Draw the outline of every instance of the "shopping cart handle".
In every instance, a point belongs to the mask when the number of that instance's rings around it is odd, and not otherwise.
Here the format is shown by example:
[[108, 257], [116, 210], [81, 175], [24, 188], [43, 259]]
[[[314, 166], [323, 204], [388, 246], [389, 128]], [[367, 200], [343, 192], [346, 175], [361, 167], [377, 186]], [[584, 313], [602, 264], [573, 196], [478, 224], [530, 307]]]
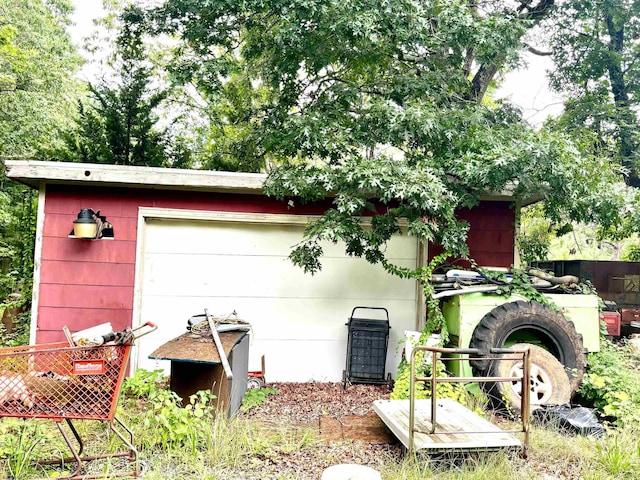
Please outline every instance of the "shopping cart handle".
[[[138, 327], [131, 330], [131, 331], [134, 335], [134, 339], [136, 339], [148, 334], [154, 331], [158, 328], [154, 323], [150, 322], [145, 322], [145, 323]], [[148, 327], [148, 329], [147, 330], [140, 333], [137, 333], [142, 329], [146, 327]]]

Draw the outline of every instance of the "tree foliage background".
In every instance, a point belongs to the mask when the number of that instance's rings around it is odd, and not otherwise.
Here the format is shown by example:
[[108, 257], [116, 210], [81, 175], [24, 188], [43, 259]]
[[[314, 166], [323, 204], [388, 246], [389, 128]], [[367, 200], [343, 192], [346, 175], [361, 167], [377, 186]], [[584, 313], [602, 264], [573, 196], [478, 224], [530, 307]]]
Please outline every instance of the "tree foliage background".
[[[524, 122], [519, 111], [508, 104], [483, 103], [484, 96], [499, 71], [514, 66], [526, 47], [527, 34], [552, 15], [555, 2], [433, 1], [229, 0], [222, 2], [191, 2], [168, 0], [148, 13], [148, 23], [154, 32], [179, 38], [171, 70], [176, 78], [195, 85], [213, 105], [224, 105], [221, 135], [209, 140], [217, 148], [261, 159], [263, 169], [271, 167], [267, 190], [274, 196], [305, 202], [335, 194], [334, 204], [321, 219], [308, 227], [304, 240], [292, 253], [293, 260], [312, 273], [320, 268], [320, 239], [345, 240], [348, 253], [379, 262], [395, 273], [418, 276], [421, 272], [401, 272], [384, 261], [385, 242], [399, 230], [399, 218], [407, 219], [409, 233], [444, 246], [451, 254], [464, 255], [467, 225], [456, 220], [456, 209], [476, 205], [483, 193], [511, 189], [517, 200], [539, 195], [544, 198], [543, 214], [557, 223], [586, 222], [601, 225], [604, 230], [618, 230], [625, 222], [624, 196], [607, 186], [620, 179], [616, 162], [602, 152], [586, 151], [582, 137], [573, 138], [562, 128], [535, 130]], [[353, 216], [373, 215], [371, 227], [364, 228]], [[240, 91], [245, 101], [236, 101]]]
[[87, 86], [89, 95], [78, 100], [77, 116], [74, 123], [64, 134], [65, 142], [62, 147], [52, 152], [55, 157], [69, 161], [137, 166], [170, 167], [189, 168], [192, 156], [182, 131], [171, 131], [171, 122], [160, 118], [171, 109], [172, 87], [163, 77], [156, 53], [145, 37], [146, 32], [142, 23], [140, 9], [133, 5], [123, 7], [115, 17], [103, 22], [112, 39], [111, 52], [104, 60], [107, 71]]
[[[0, 5], [0, 159], [13, 158], [41, 158], [45, 151], [63, 144], [61, 130], [71, 123], [80, 84], [73, 75], [82, 62], [65, 31], [72, 5], [66, 0], [54, 0], [46, 2], [39, 0], [4, 0]], [[10, 292], [23, 291], [22, 302], [29, 302], [33, 268], [33, 250], [37, 194], [31, 190], [6, 179], [3, 164], [0, 173], [0, 304]]]

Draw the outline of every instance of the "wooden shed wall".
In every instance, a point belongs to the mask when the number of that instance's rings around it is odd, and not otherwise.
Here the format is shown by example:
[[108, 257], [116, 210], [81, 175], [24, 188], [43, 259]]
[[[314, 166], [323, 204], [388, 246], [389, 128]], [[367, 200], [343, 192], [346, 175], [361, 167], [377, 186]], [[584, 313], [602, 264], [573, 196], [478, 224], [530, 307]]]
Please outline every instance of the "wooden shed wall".
[[[38, 343], [63, 340], [61, 328], [64, 324], [74, 331], [109, 320], [117, 330], [132, 323], [138, 213], [138, 207], [174, 208], [181, 209], [265, 213], [291, 213], [285, 204], [269, 198], [253, 195], [200, 193], [163, 190], [104, 189], [50, 185], [47, 189], [44, 211], [44, 221], [36, 337]], [[102, 213], [114, 227], [114, 239], [94, 241], [68, 238], [73, 223], [80, 208], [91, 208]], [[316, 206], [299, 213], [322, 213]]]
[[[515, 210], [510, 202], [490, 201], [484, 201], [478, 207], [471, 209], [461, 209], [457, 214], [459, 219], [467, 221], [470, 226], [467, 242], [470, 252], [470, 258], [474, 259], [479, 266], [511, 267], [514, 263], [515, 241]], [[443, 252], [442, 248], [436, 245], [429, 245], [429, 259]], [[469, 262], [456, 262], [461, 267], [469, 267]]]
[[[244, 194], [224, 194], [154, 190], [49, 185], [46, 192], [38, 300], [36, 342], [41, 343], [64, 340], [62, 326], [67, 325], [73, 332], [108, 320], [116, 330], [131, 324], [133, 313], [138, 207], [149, 207], [214, 211], [283, 214], [321, 214], [327, 205], [317, 204], [289, 209], [285, 203], [264, 196]], [[514, 213], [507, 202], [486, 202], [478, 208], [462, 211], [460, 215], [471, 223], [471, 233], [469, 237], [471, 253], [480, 265], [510, 266], [513, 262]], [[114, 227], [114, 239], [93, 241], [69, 238], [72, 223], [81, 207], [101, 212]]]

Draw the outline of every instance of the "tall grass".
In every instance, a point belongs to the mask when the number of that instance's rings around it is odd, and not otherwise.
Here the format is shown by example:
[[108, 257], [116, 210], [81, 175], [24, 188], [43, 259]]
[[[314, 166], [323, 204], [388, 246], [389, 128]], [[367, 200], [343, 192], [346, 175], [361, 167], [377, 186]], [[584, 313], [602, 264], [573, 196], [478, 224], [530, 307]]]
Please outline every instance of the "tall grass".
[[[249, 417], [227, 418], [223, 414], [207, 420], [207, 428], [198, 431], [197, 449], [187, 444], [163, 448], [155, 443], [157, 432], [145, 428], [142, 423], [132, 423], [136, 444], [141, 445], [140, 454], [146, 480], [190, 479], [216, 480], [261, 479], [278, 479], [295, 480], [320, 478], [323, 468], [339, 463], [357, 463], [367, 455], [369, 445], [354, 441], [342, 450], [322, 441], [312, 428], [260, 423]], [[458, 479], [473, 480], [498, 480], [554, 478], [594, 480], [607, 479], [640, 479], [640, 431], [627, 427], [609, 431], [602, 440], [579, 436], [571, 436], [535, 426], [531, 434], [532, 440], [528, 459], [524, 460], [514, 453], [502, 452], [432, 458], [425, 456], [408, 457], [387, 453], [380, 453], [374, 466], [386, 480]], [[53, 476], [73, 469], [69, 465], [64, 468], [38, 467], [34, 461], [42, 456], [64, 450], [59, 434], [50, 421], [19, 421], [9, 435], [15, 435], [15, 442], [3, 447], [0, 478], [21, 480], [43, 476]], [[86, 448], [90, 452], [104, 453], [109, 446], [104, 427], [100, 422], [76, 422], [82, 436], [88, 439]], [[91, 472], [112, 472], [114, 479], [117, 472], [127, 468], [122, 459], [114, 459], [91, 467]], [[290, 465], [297, 455], [314, 459], [318, 466], [314, 473], [298, 470]], [[119, 416], [129, 418], [140, 414], [140, 407], [126, 401]], [[35, 430], [34, 423], [38, 424], [39, 438], [29, 441], [29, 434]], [[12, 445], [17, 449], [10, 453]]]
[[[318, 437], [318, 432], [313, 427], [283, 425], [276, 417], [267, 423], [242, 414], [232, 420], [208, 407], [212, 397], [208, 394], [198, 395], [188, 408], [182, 408], [166, 389], [166, 383], [144, 385], [146, 381], [157, 382], [156, 377], [145, 380], [135, 376], [126, 388], [117, 415], [133, 430], [146, 480], [191, 479], [216, 480], [290, 480], [319, 479], [324, 468], [339, 463], [367, 463], [380, 471], [385, 480], [459, 479], [472, 480], [508, 480], [561, 479], [565, 480], [640, 479], [640, 428], [636, 422], [623, 418], [610, 425], [603, 439], [569, 435], [541, 426], [533, 426], [528, 460], [524, 460], [512, 452], [501, 452], [458, 455], [403, 457], [399, 447], [378, 448], [363, 442], [326, 443]], [[73, 465], [57, 468], [36, 466], [36, 459], [67, 452], [53, 421], [2, 419], [0, 423], [0, 478], [20, 480], [38, 477], [52, 477], [72, 470]], [[633, 402], [640, 371], [625, 372], [626, 385], [610, 380], [602, 383], [598, 379], [622, 365], [609, 344], [599, 357], [591, 359], [594, 366], [587, 387], [591, 398], [609, 400], [614, 392], [630, 392], [626, 401]], [[76, 426], [86, 442], [86, 452], [95, 454], [122, 448], [101, 422], [77, 421]], [[89, 466], [88, 471], [114, 477], [128, 466], [123, 459], [111, 459]], [[625, 361], [634, 360], [623, 347], [622, 352]], [[631, 410], [626, 406], [615, 411], [621, 414]]]

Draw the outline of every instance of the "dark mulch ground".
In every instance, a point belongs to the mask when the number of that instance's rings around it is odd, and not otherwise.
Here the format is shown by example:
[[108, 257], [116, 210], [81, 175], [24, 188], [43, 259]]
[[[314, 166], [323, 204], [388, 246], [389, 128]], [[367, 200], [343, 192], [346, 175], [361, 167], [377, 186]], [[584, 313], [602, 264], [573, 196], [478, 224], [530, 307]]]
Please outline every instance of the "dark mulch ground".
[[[253, 456], [229, 472], [229, 477], [219, 477], [237, 480], [294, 480], [319, 479], [326, 468], [340, 463], [354, 463], [369, 466], [381, 472], [402, 458], [402, 447], [388, 430], [386, 439], [381, 441], [379, 436], [372, 434], [371, 423], [376, 423], [386, 429], [373, 411], [372, 404], [375, 399], [389, 399], [390, 391], [386, 385], [350, 385], [344, 391], [341, 383], [281, 383], [267, 385], [278, 389], [278, 394], [269, 396], [264, 403], [240, 414], [261, 423], [266, 426], [291, 426], [293, 430], [301, 427], [317, 429], [321, 440], [311, 445], [303, 445], [288, 449], [274, 448], [261, 455]], [[537, 478], [559, 480], [575, 480], [583, 478], [581, 465], [550, 465], [547, 458], [531, 458], [524, 464], [529, 471], [537, 472]], [[335, 425], [344, 427], [336, 436]], [[500, 424], [500, 418], [493, 419]]]
[[401, 455], [400, 445], [389, 437], [391, 443], [372, 442], [361, 439], [367, 436], [368, 426], [363, 427], [360, 436], [357, 430], [351, 432], [350, 438], [342, 438], [337, 441], [331, 426], [363, 418], [368, 424], [373, 420], [379, 422], [372, 408], [373, 401], [377, 399], [389, 399], [390, 390], [387, 386], [369, 385], [350, 385], [344, 390], [341, 383], [279, 383], [267, 385], [278, 390], [277, 394], [269, 396], [263, 403], [242, 414], [266, 425], [289, 425], [293, 428], [303, 426], [317, 430], [323, 440], [309, 448], [300, 448], [290, 452], [274, 451], [247, 460], [247, 465], [240, 466], [242, 473], [234, 472], [244, 480], [263, 479], [319, 479], [323, 471], [330, 466], [343, 463], [356, 463], [378, 469], [391, 457], [399, 459]]
[[278, 383], [268, 385], [277, 389], [279, 394], [269, 396], [264, 403], [250, 410], [247, 415], [259, 418], [277, 418], [281, 421], [287, 421], [293, 423], [317, 423], [321, 416], [329, 416], [335, 418], [341, 418], [354, 415], [363, 416], [373, 412], [372, 404], [375, 399], [389, 399], [390, 389], [385, 385], [349, 385], [344, 390], [341, 383]]

